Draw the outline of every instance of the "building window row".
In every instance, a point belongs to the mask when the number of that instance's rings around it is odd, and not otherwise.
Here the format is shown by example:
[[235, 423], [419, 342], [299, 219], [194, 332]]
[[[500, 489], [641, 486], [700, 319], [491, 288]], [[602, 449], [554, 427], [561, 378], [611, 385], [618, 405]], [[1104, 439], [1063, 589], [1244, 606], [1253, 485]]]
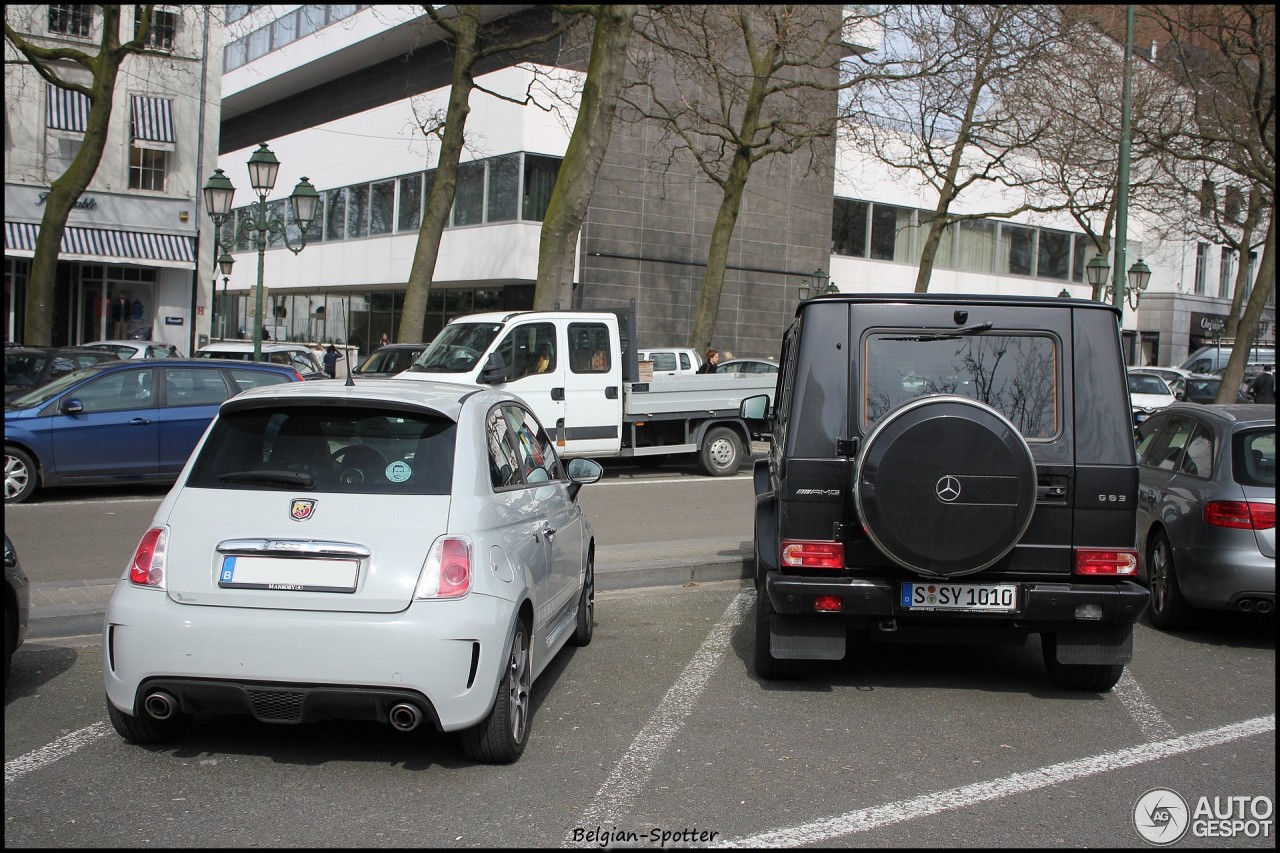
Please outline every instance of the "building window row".
[[[299, 7], [242, 37], [229, 42], [224, 48], [224, 71], [230, 71], [332, 24], [350, 17], [363, 9], [369, 8], [369, 4], [308, 4]], [[238, 20], [257, 7], [227, 6], [227, 21]]]
[[[170, 164], [170, 154], [177, 147], [173, 111], [173, 99], [131, 94], [130, 103], [128, 188], [165, 193]], [[45, 168], [47, 180], [52, 181], [64, 174], [78, 154], [87, 128], [91, 100], [83, 93], [46, 84], [46, 117]]]
[[[1000, 220], [982, 219], [954, 222], [944, 230], [935, 257], [935, 267], [968, 272], [1021, 276], [1079, 283], [1084, 281], [1084, 268], [1092, 243], [1088, 235], [1022, 225]], [[836, 197], [834, 204], [832, 232], [832, 252], [837, 255], [912, 264], [919, 263], [934, 213], [931, 211]]]
[[[520, 220], [541, 222], [545, 214], [561, 159], [523, 152], [459, 164], [454, 204], [446, 227], [453, 228]], [[418, 231], [435, 176], [435, 169], [422, 172], [320, 191], [321, 203], [306, 235], [309, 243], [342, 241]], [[253, 216], [252, 206], [237, 208], [224, 224], [220, 240], [223, 245], [233, 246], [235, 251], [255, 250], [252, 240], [238, 226]], [[296, 243], [300, 235], [286, 199], [268, 202], [270, 212], [288, 223], [290, 241]], [[268, 248], [283, 246], [284, 238], [278, 234], [268, 235]]]

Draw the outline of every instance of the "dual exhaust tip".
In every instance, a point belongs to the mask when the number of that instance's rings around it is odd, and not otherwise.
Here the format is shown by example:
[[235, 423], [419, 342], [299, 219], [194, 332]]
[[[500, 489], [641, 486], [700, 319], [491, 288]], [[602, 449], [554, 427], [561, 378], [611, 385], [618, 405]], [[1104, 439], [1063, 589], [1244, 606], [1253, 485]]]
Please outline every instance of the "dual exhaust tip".
[[1237, 605], [1238, 609], [1242, 612], [1254, 612], [1262, 614], [1268, 614], [1272, 612], [1274, 608], [1273, 604], [1270, 600], [1264, 599], [1242, 598]]
[[[166, 691], [157, 690], [147, 695], [144, 700], [143, 707], [147, 714], [157, 721], [169, 720], [179, 709], [179, 704], [176, 698]], [[408, 732], [417, 728], [423, 720], [423, 712], [412, 703], [402, 702], [393, 706], [389, 713], [389, 720], [392, 726], [399, 731]]]

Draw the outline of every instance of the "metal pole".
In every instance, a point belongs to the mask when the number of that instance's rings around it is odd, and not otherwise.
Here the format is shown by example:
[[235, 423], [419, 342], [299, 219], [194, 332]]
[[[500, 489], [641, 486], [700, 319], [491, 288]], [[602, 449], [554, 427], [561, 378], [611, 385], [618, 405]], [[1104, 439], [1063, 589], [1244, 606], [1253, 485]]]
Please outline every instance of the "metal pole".
[[1129, 4], [1126, 8], [1126, 36], [1123, 73], [1122, 114], [1117, 190], [1117, 219], [1113, 277], [1113, 304], [1121, 313], [1122, 318], [1126, 298], [1127, 276], [1127, 226], [1130, 171], [1131, 72], [1130, 71], [1134, 22], [1134, 6]]
[[264, 300], [263, 294], [265, 263], [265, 250], [267, 243], [267, 205], [265, 195], [260, 195], [256, 215], [255, 227], [257, 231], [258, 268], [257, 273], [257, 290], [255, 300], [255, 312], [253, 361], [262, 361], [262, 343]]

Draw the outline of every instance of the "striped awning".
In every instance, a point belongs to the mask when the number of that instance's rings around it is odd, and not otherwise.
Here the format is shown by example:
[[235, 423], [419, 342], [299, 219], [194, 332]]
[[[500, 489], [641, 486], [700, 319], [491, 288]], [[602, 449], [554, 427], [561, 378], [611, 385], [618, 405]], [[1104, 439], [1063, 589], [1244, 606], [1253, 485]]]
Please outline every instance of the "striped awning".
[[[124, 231], [72, 226], [68, 226], [63, 234], [59, 258], [69, 260], [87, 260], [110, 263], [141, 263], [152, 266], [192, 269], [195, 265], [194, 238], [188, 236]], [[39, 225], [31, 223], [5, 222], [5, 256], [33, 257]]]
[[168, 99], [140, 96], [132, 96], [131, 104], [132, 132], [133, 144], [138, 147], [166, 150], [173, 150], [176, 140], [172, 116], [172, 100]]
[[90, 108], [90, 98], [79, 92], [47, 85], [47, 128], [84, 133], [87, 126], [87, 119]]

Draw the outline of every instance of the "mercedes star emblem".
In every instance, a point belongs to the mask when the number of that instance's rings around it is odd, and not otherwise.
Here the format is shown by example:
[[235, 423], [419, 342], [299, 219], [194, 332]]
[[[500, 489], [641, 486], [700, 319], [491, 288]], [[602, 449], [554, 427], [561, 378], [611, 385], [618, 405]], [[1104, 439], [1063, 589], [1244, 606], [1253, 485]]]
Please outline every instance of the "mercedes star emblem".
[[955, 477], [951, 475], [946, 475], [937, 482], [935, 489], [937, 497], [944, 502], [950, 503], [955, 501], [960, 497], [961, 486], [959, 480]]

